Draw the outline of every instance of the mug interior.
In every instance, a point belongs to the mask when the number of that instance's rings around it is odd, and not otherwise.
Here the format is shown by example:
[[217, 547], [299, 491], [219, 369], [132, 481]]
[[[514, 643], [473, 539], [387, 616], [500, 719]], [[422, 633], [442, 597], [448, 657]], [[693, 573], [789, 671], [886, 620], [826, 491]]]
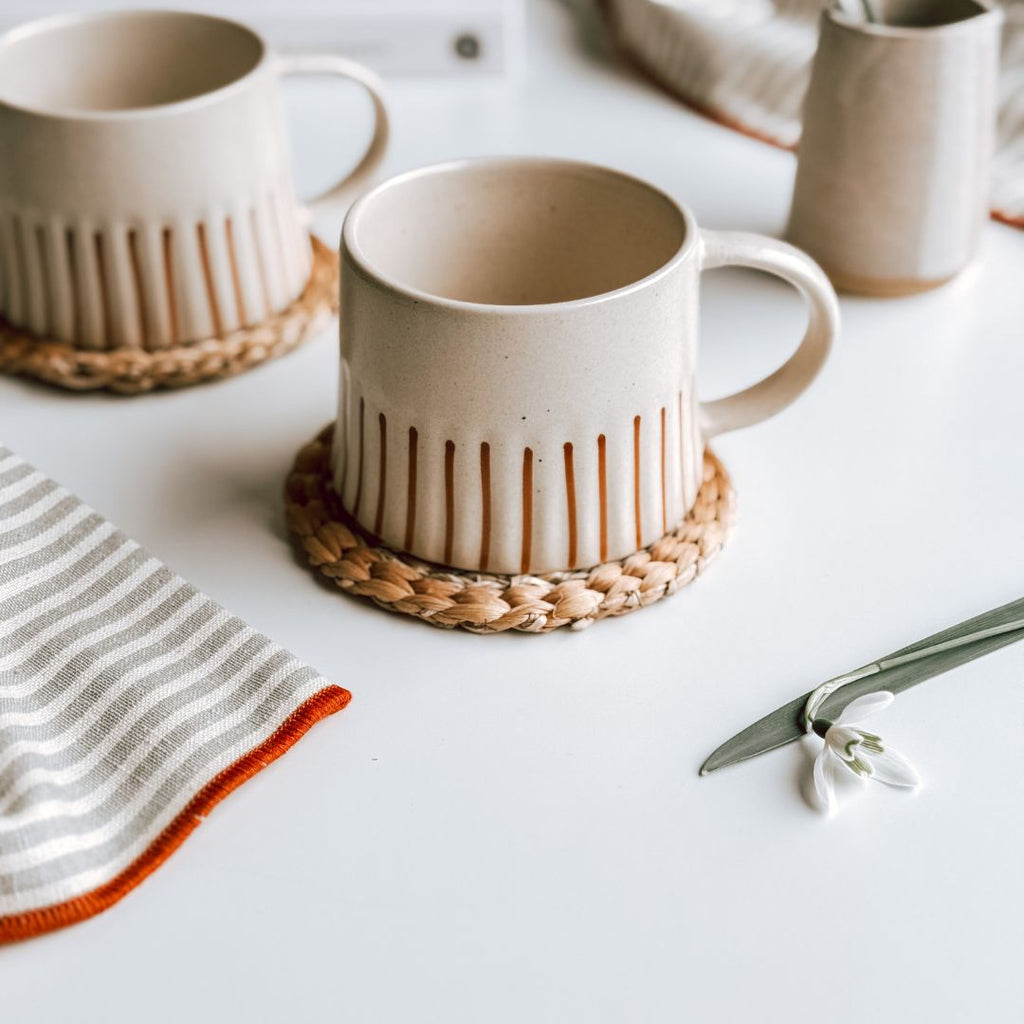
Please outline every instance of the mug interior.
[[348, 251], [373, 274], [400, 288], [462, 303], [497, 305], [547, 304], [583, 299], [619, 289], [652, 275], [676, 255], [687, 240], [687, 221], [678, 206], [658, 190], [626, 175], [590, 165], [548, 160], [496, 160], [439, 166], [400, 177], [376, 189], [354, 207], [344, 230]]
[[180, 102], [223, 87], [245, 76], [259, 64], [264, 54], [263, 42], [255, 33], [240, 24], [207, 15], [167, 11], [130, 11], [50, 19], [13, 30], [0, 43], [0, 102], [52, 115], [97, 112], [130, 111]]
[[989, 8], [978, 0], [874, 0], [873, 9], [877, 15], [881, 24], [900, 28], [928, 28], [957, 23], [988, 12]]

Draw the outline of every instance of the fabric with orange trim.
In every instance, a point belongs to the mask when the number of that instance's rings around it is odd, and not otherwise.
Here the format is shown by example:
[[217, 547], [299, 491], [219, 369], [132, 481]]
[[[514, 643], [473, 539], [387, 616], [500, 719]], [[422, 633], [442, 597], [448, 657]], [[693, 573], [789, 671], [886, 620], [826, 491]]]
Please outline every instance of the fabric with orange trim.
[[166, 859], [220, 799], [288, 749], [314, 722], [346, 705], [348, 693], [206, 597], [77, 498], [9, 450], [0, 445], [0, 942], [23, 938], [82, 920], [115, 903]]

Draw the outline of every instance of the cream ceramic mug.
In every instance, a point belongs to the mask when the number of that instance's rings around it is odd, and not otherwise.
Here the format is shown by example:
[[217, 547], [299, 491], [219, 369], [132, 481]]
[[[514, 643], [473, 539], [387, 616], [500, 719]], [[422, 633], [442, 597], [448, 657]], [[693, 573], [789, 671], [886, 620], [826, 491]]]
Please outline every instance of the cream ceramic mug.
[[[699, 230], [691, 214], [664, 193], [639, 180], [606, 168], [562, 160], [499, 158], [442, 164], [399, 176], [363, 195], [349, 211], [342, 232], [341, 369], [339, 412], [332, 457], [335, 486], [349, 514], [385, 543], [428, 560], [476, 570], [515, 574], [585, 567], [626, 555], [653, 542], [683, 519], [701, 486], [704, 439], [763, 420], [792, 402], [819, 372], [839, 326], [835, 293], [815, 262], [787, 244], [753, 234]], [[706, 404], [695, 398], [700, 272], [727, 265], [753, 267], [784, 278], [804, 294], [810, 319], [799, 349], [782, 368], [744, 392]]]
[[[274, 56], [258, 34], [241, 24], [208, 15], [169, 11], [141, 10], [55, 17], [18, 27], [0, 39], [0, 315], [38, 335], [93, 349], [128, 347], [154, 349], [225, 333], [284, 309], [302, 293], [312, 267], [307, 221], [363, 181], [378, 163], [386, 147], [388, 121], [377, 78], [365, 68], [336, 56]], [[279, 87], [281, 74], [323, 72], [354, 79], [369, 92], [375, 107], [375, 128], [365, 155], [347, 178], [304, 207], [294, 195]]]

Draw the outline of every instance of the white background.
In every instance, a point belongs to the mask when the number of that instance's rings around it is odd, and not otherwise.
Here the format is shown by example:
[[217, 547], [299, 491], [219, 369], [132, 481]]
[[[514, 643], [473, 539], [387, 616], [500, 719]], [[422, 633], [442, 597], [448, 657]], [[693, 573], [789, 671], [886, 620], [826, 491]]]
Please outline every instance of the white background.
[[[922, 770], [927, 786], [915, 796], [873, 785], [843, 791], [840, 817], [826, 823], [804, 801], [810, 754], [801, 744], [699, 780], [702, 757], [736, 730], [819, 681], [1024, 592], [1024, 234], [991, 224], [980, 264], [944, 290], [900, 301], [843, 299], [844, 337], [818, 382], [802, 400], [771, 422], [716, 442], [738, 486], [740, 522], [723, 555], [694, 586], [650, 609], [575, 635], [481, 637], [437, 631], [324, 590], [294, 560], [282, 529], [279, 490], [294, 452], [333, 416], [337, 354], [329, 333], [288, 358], [229, 382], [136, 399], [66, 395], [24, 382], [0, 381], [0, 435], [19, 452], [73, 489], [208, 593], [354, 692], [350, 709], [316, 727], [290, 754], [229, 798], [159, 872], [108, 913], [64, 932], [0, 950], [0, 1017], [6, 1022], [263, 1021], [428, 1022], [949, 1021], [1011, 1022], [1023, 1019], [1024, 647], [1011, 647], [903, 695], [877, 724]], [[781, 232], [795, 168], [792, 157], [698, 118], [612, 62], [563, 6], [538, 0], [529, 7], [529, 68], [521, 82], [394, 82], [394, 138], [387, 173], [458, 155], [526, 152], [581, 156], [638, 173], [685, 200], [705, 226]], [[804, 318], [798, 299], [781, 284], [732, 270], [706, 278], [702, 392], [712, 398], [769, 372], [792, 348]], [[288, 84], [300, 185], [307, 193], [327, 183], [362, 144], [368, 119], [360, 100], [327, 83]]]

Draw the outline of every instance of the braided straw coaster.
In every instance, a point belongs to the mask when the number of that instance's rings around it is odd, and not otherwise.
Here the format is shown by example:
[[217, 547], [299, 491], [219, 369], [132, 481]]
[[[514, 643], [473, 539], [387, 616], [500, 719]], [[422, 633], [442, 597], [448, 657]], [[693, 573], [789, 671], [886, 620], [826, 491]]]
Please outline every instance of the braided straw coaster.
[[715, 455], [705, 451], [702, 483], [695, 506], [682, 524], [646, 549], [589, 570], [561, 571], [538, 575], [500, 576], [437, 566], [377, 545], [345, 512], [331, 482], [330, 455], [333, 424], [300, 450], [285, 483], [285, 506], [288, 529], [315, 571], [348, 593], [367, 598], [386, 609], [414, 616], [441, 628], [459, 627], [479, 634], [513, 630], [544, 634], [565, 625], [578, 631], [603, 618], [625, 614], [669, 596], [695, 579], [721, 550], [734, 518], [735, 495], [729, 476]]
[[10, 375], [24, 375], [74, 391], [105, 389], [122, 394], [140, 394], [159, 388], [174, 388], [229, 377], [294, 350], [310, 335], [322, 329], [338, 311], [338, 255], [312, 235], [313, 263], [311, 275], [303, 293], [288, 308], [253, 326], [239, 329], [227, 335], [153, 351], [125, 348], [106, 351], [87, 351], [65, 343], [42, 339], [0, 320], [0, 372]]

